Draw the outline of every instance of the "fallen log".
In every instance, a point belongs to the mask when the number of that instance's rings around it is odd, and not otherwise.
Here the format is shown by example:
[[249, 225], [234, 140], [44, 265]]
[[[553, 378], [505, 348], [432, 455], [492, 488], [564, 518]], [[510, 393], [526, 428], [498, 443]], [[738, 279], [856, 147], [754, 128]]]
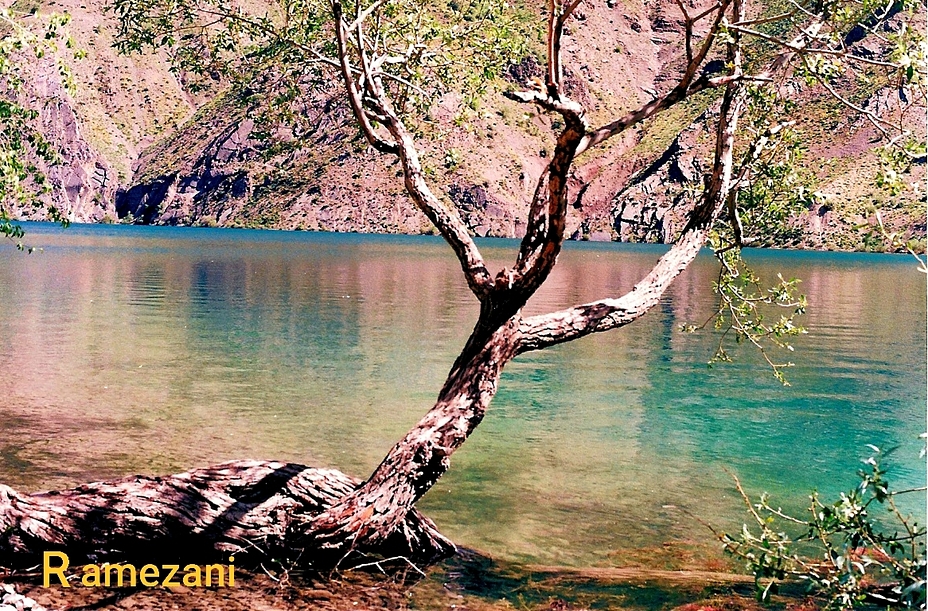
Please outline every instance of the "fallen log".
[[261, 461], [235, 461], [164, 477], [133, 476], [119, 481], [87, 484], [72, 489], [24, 495], [0, 484], [0, 566], [25, 566], [38, 564], [45, 550], [65, 551], [73, 561], [77, 558], [93, 562], [145, 560], [183, 556], [184, 561], [235, 553], [237, 564], [275, 560], [318, 569], [331, 568], [353, 556], [402, 556], [421, 564], [454, 554], [455, 546], [438, 532], [433, 522], [412, 508], [394, 536], [369, 546], [361, 536], [352, 541], [350, 531], [343, 545], [316, 545], [319, 526], [312, 520], [362, 483], [338, 470], [313, 468], [297, 464]]

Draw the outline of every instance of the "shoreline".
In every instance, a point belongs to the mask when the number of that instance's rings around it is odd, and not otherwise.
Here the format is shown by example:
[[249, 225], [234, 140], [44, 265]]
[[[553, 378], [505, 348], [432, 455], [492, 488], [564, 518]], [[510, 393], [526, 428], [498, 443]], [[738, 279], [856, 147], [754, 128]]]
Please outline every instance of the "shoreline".
[[[432, 239], [444, 245], [444, 240], [439, 236], [432, 233], [405, 233], [397, 232], [320, 230], [297, 228], [293, 229], [262, 226], [213, 226], [190, 224], [155, 224], [117, 223], [73, 221], [64, 229], [58, 222], [39, 220], [13, 220], [13, 224], [23, 224], [26, 231], [25, 241], [29, 242], [30, 228], [35, 228], [46, 234], [49, 228], [65, 236], [70, 231], [91, 228], [131, 228], [142, 231], [146, 230], [224, 232], [256, 232], [292, 236], [305, 236], [309, 235], [325, 237], [346, 236], [361, 238], [419, 238]], [[745, 246], [742, 250], [746, 253], [757, 252], [773, 252], [836, 255], [900, 255], [911, 256], [912, 254], [900, 246], [894, 249], [873, 250], [805, 247], [801, 246]], [[660, 242], [634, 242], [614, 240], [576, 239], [568, 236], [565, 240], [565, 247], [581, 244], [594, 247], [598, 246], [607, 248], [611, 245], [619, 245], [659, 249], [668, 248], [673, 244]], [[478, 243], [489, 244], [504, 244], [508, 242], [518, 246], [520, 240], [516, 237], [498, 236], [478, 237], [474, 238]], [[915, 251], [915, 255], [924, 256], [928, 251]]]
[[[19, 593], [41, 605], [34, 610], [131, 609], [138, 611], [216, 609], [231, 611], [262, 609], [267, 611], [313, 609], [325, 610], [362, 609], [377, 611], [416, 609], [471, 609], [475, 611], [506, 611], [516, 608], [531, 611], [561, 611], [600, 608], [646, 611], [699, 611], [758, 611], [763, 608], [755, 602], [752, 576], [703, 570], [673, 571], [635, 567], [615, 568], [592, 567], [578, 568], [503, 563], [468, 550], [426, 569], [425, 578], [409, 568], [396, 565], [386, 574], [356, 570], [319, 576], [298, 571], [277, 574], [241, 569], [235, 587], [173, 588], [41, 588], [41, 573], [24, 573], [0, 576], [0, 584], [13, 584]], [[797, 589], [778, 597], [775, 607], [809, 610], [809, 600]]]

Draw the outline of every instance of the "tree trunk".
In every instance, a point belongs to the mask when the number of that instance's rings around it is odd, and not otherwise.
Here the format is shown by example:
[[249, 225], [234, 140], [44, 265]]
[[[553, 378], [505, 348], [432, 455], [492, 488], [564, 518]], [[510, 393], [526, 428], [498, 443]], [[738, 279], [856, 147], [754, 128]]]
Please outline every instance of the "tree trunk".
[[407, 532], [408, 514], [414, 511], [414, 505], [449, 468], [451, 454], [459, 448], [482, 420], [495, 393], [503, 366], [516, 355], [520, 316], [518, 312], [500, 325], [492, 322], [496, 318], [486, 306], [472, 335], [452, 369], [435, 405], [391, 450], [366, 482], [339, 500], [315, 519], [306, 533], [314, 548], [340, 555], [358, 546], [376, 549], [396, 539], [407, 541], [406, 547], [412, 549], [417, 545], [415, 532]]
[[[236, 553], [239, 566], [248, 560], [289, 559], [321, 569], [328, 565], [317, 561], [312, 550], [304, 549], [306, 532], [317, 515], [357, 488], [359, 481], [336, 470], [309, 468], [299, 464], [257, 461], [236, 461], [166, 477], [132, 477], [117, 482], [88, 484], [67, 491], [22, 495], [0, 484], [0, 558], [4, 565], [30, 566], [40, 563], [43, 550], [66, 550], [70, 560], [155, 561], [160, 558], [177, 562], [180, 551], [184, 562], [216, 557], [218, 553]], [[403, 538], [388, 538], [374, 551], [361, 544], [356, 551], [402, 555], [423, 563], [454, 553], [454, 545], [437, 532], [433, 523], [413, 509], [405, 513], [400, 525]]]

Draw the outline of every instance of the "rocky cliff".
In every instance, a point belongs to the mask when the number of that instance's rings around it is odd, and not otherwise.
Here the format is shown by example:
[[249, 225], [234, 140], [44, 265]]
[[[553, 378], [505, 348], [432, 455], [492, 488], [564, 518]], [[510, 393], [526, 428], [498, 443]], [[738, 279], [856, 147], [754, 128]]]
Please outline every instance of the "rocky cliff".
[[[195, 99], [169, 70], [164, 56], [122, 57], [112, 52], [110, 29], [99, 5], [66, 0], [52, 6], [72, 12], [75, 38], [89, 49], [89, 57], [76, 65], [78, 92], [72, 101], [37, 70], [34, 89], [44, 101], [43, 128], [67, 153], [64, 165], [47, 170], [54, 186], [52, 200], [77, 221], [262, 227], [330, 231], [429, 233], [433, 229], [404, 194], [395, 160], [369, 150], [356, 131], [336, 85], [315, 93], [307, 107], [312, 130], [295, 138], [260, 139], [252, 115], [221, 90]], [[551, 118], [499, 95], [505, 87], [528, 87], [542, 72], [532, 55], [509, 68], [505, 80], [461, 121], [456, 99], [446, 99], [434, 110], [428, 137], [423, 139], [423, 161], [437, 191], [457, 206], [474, 234], [482, 236], [518, 236], [530, 197], [553, 144]], [[671, 241], [681, 221], [674, 204], [684, 186], [701, 181], [706, 148], [700, 118], [712, 101], [705, 95], [682, 104], [580, 163], [570, 180], [575, 203], [568, 230], [575, 240]], [[788, 246], [861, 249], [878, 247], [872, 213], [879, 206], [893, 229], [924, 242], [924, 189], [890, 197], [873, 186], [878, 164], [868, 152], [875, 140], [873, 131], [837, 107], [809, 102], [801, 122], [827, 203], [793, 219], [802, 236]], [[678, 58], [678, 12], [671, 1], [617, 3], [607, 0], [581, 12], [583, 38], [568, 35], [564, 45], [570, 95], [591, 104], [594, 123], [647, 100], [665, 85]], [[924, 165], [916, 167], [911, 181], [924, 181]], [[881, 91], [865, 102], [879, 105]]]
[[[88, 142], [84, 135], [84, 127], [75, 109], [75, 103], [62, 86], [57, 64], [50, 57], [34, 62], [24, 87], [18, 92], [22, 104], [28, 107], [38, 109], [37, 126], [45, 138], [54, 144], [59, 153], [59, 159], [53, 164], [39, 159], [33, 160], [47, 181], [48, 192], [42, 199], [62, 211], [70, 218], [83, 221], [98, 222], [107, 217], [116, 218], [114, 199], [118, 184], [116, 173], [107, 159]], [[29, 206], [13, 211], [24, 219], [43, 219], [46, 211]]]
[[[44, 197], [74, 222], [113, 222], [117, 219], [116, 192], [133, 182], [133, 166], [142, 150], [164, 134], [178, 128], [193, 112], [198, 101], [184, 91], [183, 86], [171, 72], [166, 57], [159, 55], [121, 56], [112, 47], [114, 27], [104, 10], [103, 1], [57, 0], [40, 4], [27, 0], [16, 0], [11, 9], [22, 16], [24, 26], [39, 29], [43, 13], [64, 12], [72, 17], [67, 27], [77, 46], [86, 53], [85, 59], [75, 60], [71, 49], [62, 48], [57, 58], [49, 56], [27, 61], [22, 90], [17, 94], [24, 104], [38, 111], [39, 129], [60, 153], [60, 161], [53, 165], [37, 161], [39, 167], [48, 178], [50, 192]], [[68, 66], [77, 85], [72, 93], [62, 86], [56, 58]], [[20, 218], [43, 219], [44, 210], [20, 210]]]

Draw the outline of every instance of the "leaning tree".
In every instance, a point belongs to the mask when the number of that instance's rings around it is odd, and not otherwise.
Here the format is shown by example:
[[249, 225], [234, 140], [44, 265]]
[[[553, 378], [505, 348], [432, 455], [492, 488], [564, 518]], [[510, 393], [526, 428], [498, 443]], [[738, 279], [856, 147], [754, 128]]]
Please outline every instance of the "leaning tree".
[[[770, 321], [757, 315], [762, 305], [802, 308], [789, 281], [758, 292], [753, 275], [742, 271], [737, 253], [750, 238], [785, 220], [794, 207], [763, 205], [778, 198], [757, 196], [758, 187], [780, 189], [769, 168], [787, 166], [796, 147], [790, 96], [830, 96], [861, 117], [886, 144], [886, 160], [905, 164], [920, 155], [918, 135], [907, 131], [906, 109], [924, 109], [924, 59], [916, 25], [924, 21], [924, 2], [857, 0], [792, 0], [750, 4], [742, 0], [678, 0], [680, 45], [672, 85], [641, 106], [594, 125], [584, 104], [570, 96], [561, 49], [566, 27], [579, 38], [585, 30], [578, 11], [606, 10], [592, 1], [548, 0], [544, 77], [532, 90], [506, 90], [505, 96], [553, 115], [555, 145], [529, 202], [526, 229], [512, 265], [491, 271], [458, 211], [433, 192], [420, 158], [421, 134], [416, 125], [429, 104], [459, 83], [467, 96], [478, 95], [497, 70], [523, 49], [517, 22], [507, 17], [512, 7], [500, 2], [418, 2], [414, 0], [286, 0], [261, 17], [229, 3], [212, 1], [118, 0], [111, 6], [121, 25], [119, 42], [126, 51], [151, 45], [169, 48], [190, 79], [241, 75], [234, 84], [246, 99], [260, 94], [260, 82], [279, 87], [276, 110], [292, 119], [292, 101], [311, 94], [314, 83], [338, 78], [363, 139], [375, 150], [399, 160], [407, 193], [451, 247], [480, 309], [474, 328], [452, 367], [433, 407], [390, 451], [370, 476], [360, 481], [336, 471], [272, 462], [240, 461], [166, 477], [140, 477], [27, 496], [0, 485], [0, 550], [5, 558], [29, 559], [49, 547], [87, 556], [118, 558], [177, 549], [230, 550], [260, 557], [297, 557], [318, 567], [336, 565], [355, 553], [391, 555], [425, 562], [453, 553], [455, 548], [414, 506], [449, 468], [451, 456], [482, 421], [497, 390], [503, 366], [519, 355], [629, 325], [649, 311], [704, 247], [711, 244], [721, 260], [719, 322], [737, 336], [759, 345], [798, 332], [788, 316]], [[550, 275], [564, 243], [566, 219], [574, 197], [568, 181], [578, 159], [632, 128], [697, 95], [705, 100], [703, 119], [711, 138], [703, 182], [676, 199], [687, 221], [669, 249], [630, 292], [540, 315], [523, 316], [523, 307]], [[842, 91], [840, 84], [865, 77], [864, 89], [894, 92], [898, 114], [881, 112]], [[809, 189], [795, 189], [784, 197], [795, 205], [807, 204]], [[854, 43], [861, 39], [877, 41], [864, 49]]]

